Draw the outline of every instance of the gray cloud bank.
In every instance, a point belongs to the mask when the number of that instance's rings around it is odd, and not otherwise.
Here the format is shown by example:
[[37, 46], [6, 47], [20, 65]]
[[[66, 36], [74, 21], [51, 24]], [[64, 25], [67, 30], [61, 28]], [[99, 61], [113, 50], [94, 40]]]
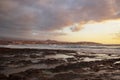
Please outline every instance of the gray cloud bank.
[[[110, 19], [119, 18], [120, 16], [120, 0], [0, 0], [0, 37], [4, 37], [23, 38], [28, 38], [32, 35], [32, 31], [36, 31], [46, 36], [47, 35], [53, 31], [58, 30], [60, 30], [75, 23], [77, 23], [82, 24], [83, 22], [85, 23], [92, 20], [95, 21], [101, 21], [106, 19]], [[77, 31], [82, 28], [80, 28], [76, 26], [76, 29], [75, 27], [70, 30]], [[64, 35], [61, 33], [57, 33], [58, 35]], [[56, 32], [53, 33], [49, 35], [51, 35], [56, 34]], [[40, 32], [43, 31], [42, 33]], [[26, 37], [27, 36], [29, 37]]]

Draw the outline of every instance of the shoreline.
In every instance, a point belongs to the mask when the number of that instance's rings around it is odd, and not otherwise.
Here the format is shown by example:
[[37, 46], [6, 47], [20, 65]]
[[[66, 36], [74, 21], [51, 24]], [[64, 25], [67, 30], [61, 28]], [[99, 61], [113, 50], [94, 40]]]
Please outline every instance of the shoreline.
[[[90, 52], [79, 51], [71, 50], [65, 50], [41, 49], [30, 49], [28, 48], [26, 49], [0, 48], [0, 72], [3, 72], [1, 73], [0, 74], [0, 78], [3, 80], [31, 80], [29, 79], [36, 80], [68, 80], [66, 79], [73, 80], [87, 80], [85, 79], [94, 80], [100, 79], [98, 80], [108, 80], [106, 79], [113, 80], [119, 80], [119, 78], [118, 76], [120, 72], [120, 56], [115, 54], [96, 53]], [[108, 76], [109, 75], [111, 76]], [[85, 77], [82, 77], [83, 76]]]

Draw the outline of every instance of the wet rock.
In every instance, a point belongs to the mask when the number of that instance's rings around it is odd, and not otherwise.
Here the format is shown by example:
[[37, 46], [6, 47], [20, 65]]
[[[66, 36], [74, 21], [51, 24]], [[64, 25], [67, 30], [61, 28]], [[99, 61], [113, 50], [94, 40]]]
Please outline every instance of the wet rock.
[[32, 54], [31, 53], [30, 58], [35, 58], [40, 57], [34, 54]]
[[[108, 59], [108, 58], [103, 59], [103, 58], [98, 56], [98, 57], [96, 53], [87, 52], [83, 53], [81, 51], [78, 55], [76, 51], [68, 50], [51, 50], [43, 49], [45, 50], [29, 49], [4, 49], [6, 50], [1, 50], [2, 54], [0, 52], [0, 64], [1, 62], [0, 69], [1, 71], [6, 68], [8, 69], [17, 68], [13, 66], [16, 65], [23, 65], [18, 67], [20, 68], [20, 69], [25, 67], [26, 69], [26, 65], [28, 67], [31, 65], [36, 65], [46, 64], [49, 68], [45, 69], [47, 68], [34, 69], [28, 68], [31, 70], [28, 70], [23, 72], [11, 74], [10, 74], [8, 79], [4, 74], [0, 74], [0, 80], [119, 80], [120, 72], [120, 58], [114, 58], [115, 56], [109, 55], [107, 56], [112, 56]], [[46, 56], [53, 56], [58, 54], [68, 56], [73, 56], [71, 57], [67, 57], [63, 58], [59, 57], [59, 58], [52, 57], [46, 58]], [[83, 59], [88, 58], [97, 58], [101, 58], [100, 62], [96, 60], [92, 61], [86, 61]], [[57, 66], [50, 68], [49, 65], [51, 66], [51, 65], [53, 66], [54, 64]], [[11, 56], [14, 55], [16, 56]], [[12, 66], [14, 67], [9, 67]]]
[[76, 62], [78, 60], [75, 58], [67, 58], [67, 60], [69, 63], [72, 62]]
[[8, 65], [18, 66], [18, 67], [30, 64], [33, 63], [29, 60], [18, 60], [14, 61], [11, 61]]
[[66, 73], [57, 74], [50, 80], [70, 80], [80, 77], [79, 74], [76, 74], [72, 72], [70, 72]]
[[9, 80], [48, 80], [48, 79], [47, 75], [42, 72], [41, 70], [31, 69], [24, 72], [16, 73], [10, 75], [8, 79]]
[[7, 76], [5, 76], [5, 75], [0, 73], [0, 80], [8, 80]]
[[51, 58], [49, 59], [48, 59], [40, 61], [40, 63], [51, 64], [59, 64], [57, 63], [61, 64], [59, 63], [64, 63], [65, 61], [61, 59], [57, 59]]
[[9, 76], [9, 80], [25, 80], [25, 75], [18, 73], [14, 74], [12, 74]]
[[75, 57], [82, 58], [88, 57], [91, 58], [95, 58], [97, 56], [93, 56], [85, 55], [75, 55]]
[[117, 65], [120, 65], [120, 61], [117, 61], [113, 64]]

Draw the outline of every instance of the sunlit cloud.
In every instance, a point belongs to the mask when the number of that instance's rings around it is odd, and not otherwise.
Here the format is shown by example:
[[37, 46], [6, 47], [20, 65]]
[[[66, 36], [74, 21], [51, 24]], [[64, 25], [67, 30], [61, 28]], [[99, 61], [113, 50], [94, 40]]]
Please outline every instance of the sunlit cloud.
[[[86, 25], [93, 26], [93, 29], [98, 23], [99, 25], [99, 27], [103, 27], [103, 28], [107, 26], [111, 27], [111, 28], [107, 30], [111, 30], [112, 27], [111, 26], [118, 26], [119, 24], [118, 20], [120, 17], [120, 0], [1, 0], [0, 3], [0, 37], [3, 38], [3, 37], [8, 38], [30, 39], [40, 39], [41, 36], [45, 38], [43, 39], [48, 39], [48, 38], [52, 39], [58, 37], [56, 38], [66, 36], [70, 33], [74, 34], [75, 33], [85, 30], [84, 28], [86, 28]], [[87, 31], [89, 33], [91, 29], [89, 27]], [[115, 30], [119, 28], [115, 27], [114, 27]]]
[[[65, 32], [68, 34], [66, 36], [62, 36], [61, 39], [61, 41], [64, 37], [64, 41], [76, 42], [77, 41], [90, 41], [94, 42], [107, 43], [120, 43], [120, 41], [117, 37], [116, 39], [116, 32], [119, 32], [120, 30], [120, 19], [115, 20], [117, 19], [113, 20], [106, 20], [99, 22], [91, 21], [87, 23], [82, 25], [82, 27], [85, 27], [81, 30], [76, 32], [72, 32], [69, 28], [65, 28], [64, 31]], [[118, 33], [117, 34], [118, 36]]]

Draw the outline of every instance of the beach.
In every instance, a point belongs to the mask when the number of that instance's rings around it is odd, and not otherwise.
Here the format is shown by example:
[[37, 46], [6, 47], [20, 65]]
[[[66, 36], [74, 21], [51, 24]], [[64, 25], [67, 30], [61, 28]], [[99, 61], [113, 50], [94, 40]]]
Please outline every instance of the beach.
[[91, 50], [91, 51], [85, 48], [81, 50], [71, 49], [45, 49], [27, 48], [9, 48], [1, 47], [0, 50], [0, 79], [3, 80], [120, 80], [120, 58], [119, 49], [115, 49], [118, 50], [116, 53], [114, 49], [112, 50], [114, 53], [109, 52], [103, 53], [103, 49], [95, 50], [97, 49]]

